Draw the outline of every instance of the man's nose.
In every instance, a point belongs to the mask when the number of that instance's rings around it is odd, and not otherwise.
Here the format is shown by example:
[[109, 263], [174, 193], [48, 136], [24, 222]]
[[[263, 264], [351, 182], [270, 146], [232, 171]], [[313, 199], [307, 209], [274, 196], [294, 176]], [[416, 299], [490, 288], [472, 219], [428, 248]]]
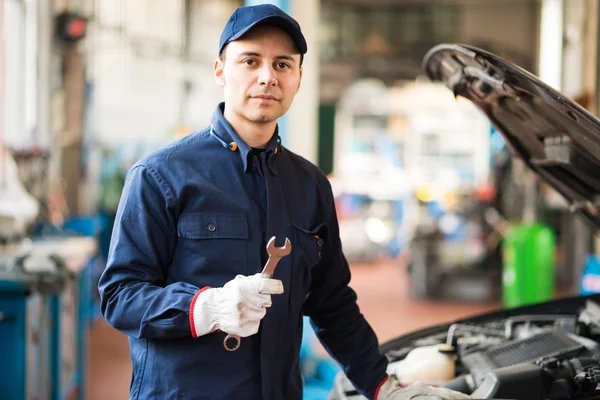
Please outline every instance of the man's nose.
[[265, 65], [260, 71], [259, 78], [259, 83], [260, 85], [269, 86], [276, 86], [277, 84], [277, 78], [276, 73], [273, 67], [269, 65]]

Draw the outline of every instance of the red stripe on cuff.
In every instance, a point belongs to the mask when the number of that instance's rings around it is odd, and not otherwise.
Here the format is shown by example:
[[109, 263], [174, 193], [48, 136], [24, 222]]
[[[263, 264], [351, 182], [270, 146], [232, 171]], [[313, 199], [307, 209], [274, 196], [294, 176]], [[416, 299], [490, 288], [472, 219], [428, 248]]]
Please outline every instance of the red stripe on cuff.
[[192, 337], [197, 338], [197, 333], [195, 328], [194, 319], [194, 309], [197, 298], [200, 294], [206, 290], [211, 288], [210, 286], [206, 286], [198, 291], [194, 296], [191, 302], [189, 311], [190, 325]]
[[381, 388], [385, 382], [389, 379], [389, 375], [386, 375], [382, 381], [379, 384], [376, 389], [374, 399], [376, 400], [378, 399], [378, 395]]

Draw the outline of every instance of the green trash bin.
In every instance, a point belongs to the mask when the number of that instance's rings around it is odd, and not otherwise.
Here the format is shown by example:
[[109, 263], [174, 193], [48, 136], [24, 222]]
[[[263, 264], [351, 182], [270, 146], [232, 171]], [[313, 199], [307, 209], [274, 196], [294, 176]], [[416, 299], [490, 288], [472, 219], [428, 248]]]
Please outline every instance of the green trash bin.
[[549, 227], [534, 223], [515, 226], [510, 228], [504, 237], [503, 250], [503, 302], [505, 307], [510, 308], [551, 300], [554, 296], [555, 276], [555, 234]]

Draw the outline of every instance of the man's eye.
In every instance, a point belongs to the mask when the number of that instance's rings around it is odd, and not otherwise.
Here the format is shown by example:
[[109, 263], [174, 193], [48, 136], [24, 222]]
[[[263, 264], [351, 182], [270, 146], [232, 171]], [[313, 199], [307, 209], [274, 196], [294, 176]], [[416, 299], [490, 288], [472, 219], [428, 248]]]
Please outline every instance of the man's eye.
[[247, 65], [253, 65], [255, 64], [255, 60], [249, 59], [248, 59], [243, 62]]
[[285, 63], [281, 62], [277, 64], [277, 67], [281, 69], [289, 68], [289, 65]]

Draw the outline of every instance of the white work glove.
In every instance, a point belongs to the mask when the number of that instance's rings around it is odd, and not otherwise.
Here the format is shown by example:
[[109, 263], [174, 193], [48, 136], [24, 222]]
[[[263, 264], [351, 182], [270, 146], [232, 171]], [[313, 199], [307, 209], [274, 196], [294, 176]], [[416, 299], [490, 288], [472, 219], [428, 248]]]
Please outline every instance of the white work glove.
[[212, 288], [205, 290], [198, 295], [193, 306], [193, 321], [196, 337], [218, 330], [243, 337], [250, 336], [258, 332], [260, 322], [266, 313], [266, 309], [272, 305], [271, 295], [284, 293], [282, 281], [263, 277], [259, 273], [251, 276], [238, 275], [232, 280], [228, 282], [221, 288]]
[[471, 399], [471, 397], [465, 394], [445, 388], [430, 386], [419, 382], [411, 384], [405, 387], [400, 386], [399, 382], [390, 376], [379, 389], [375, 400], [452, 400]]

